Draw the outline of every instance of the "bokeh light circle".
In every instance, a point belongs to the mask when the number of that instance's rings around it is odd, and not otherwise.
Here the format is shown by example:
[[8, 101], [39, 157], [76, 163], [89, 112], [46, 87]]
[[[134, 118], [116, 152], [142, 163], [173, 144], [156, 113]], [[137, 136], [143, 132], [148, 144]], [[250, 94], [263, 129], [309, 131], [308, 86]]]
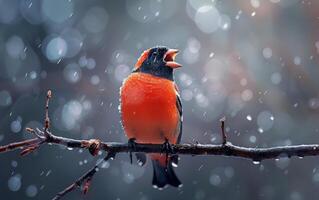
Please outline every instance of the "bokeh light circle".
[[212, 33], [216, 31], [219, 27], [220, 15], [218, 10], [212, 5], [207, 5], [199, 8], [196, 13], [195, 16], [194, 20], [197, 26], [202, 32], [207, 33]]
[[50, 40], [46, 47], [46, 56], [49, 60], [54, 61], [56, 61], [62, 58], [66, 55], [67, 51], [67, 44], [63, 38], [59, 37], [55, 37]]
[[89, 9], [83, 19], [82, 22], [86, 30], [91, 33], [98, 33], [102, 31], [106, 28], [108, 21], [109, 16], [108, 15], [105, 9], [101, 7], [93, 7]]
[[42, 5], [42, 11], [43, 15], [50, 19], [52, 21], [56, 23], [62, 23], [67, 20], [71, 15], [72, 17], [73, 10], [74, 4], [73, 6], [73, 1], [65, 0], [53, 0], [55, 1], [49, 0], [43, 0]]

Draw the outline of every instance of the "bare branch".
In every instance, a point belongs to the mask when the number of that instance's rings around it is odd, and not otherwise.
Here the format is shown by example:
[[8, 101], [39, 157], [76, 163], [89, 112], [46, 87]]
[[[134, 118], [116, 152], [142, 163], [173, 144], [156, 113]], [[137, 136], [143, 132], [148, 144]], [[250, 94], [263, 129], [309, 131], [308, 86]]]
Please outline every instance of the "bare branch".
[[8, 144], [9, 145], [0, 146], [0, 153], [6, 152], [20, 148], [34, 144], [38, 142], [38, 138], [34, 138], [34, 139], [25, 140], [20, 142], [16, 142]]
[[88, 192], [92, 179], [95, 174], [98, 170], [101, 163], [105, 162], [111, 158], [112, 158], [116, 155], [112, 153], [108, 153], [105, 158], [96, 163], [96, 165], [89, 170], [83, 175], [73, 183], [62, 191], [57, 194], [52, 200], [58, 200], [60, 199], [68, 193], [74, 190], [79, 187], [83, 186], [82, 190], [84, 195], [85, 194]]
[[[245, 158], [255, 160], [275, 159], [279, 157], [289, 157], [296, 156], [300, 157], [311, 156], [319, 156], [319, 145], [317, 144], [284, 146], [265, 148], [250, 148], [237, 146], [228, 142], [224, 145], [200, 144], [171, 144], [171, 150], [167, 153], [171, 154], [196, 155], [219, 155], [237, 157]], [[99, 149], [107, 152], [120, 153], [136, 152], [153, 153], [166, 153], [165, 151], [162, 144], [144, 144], [136, 143], [133, 148], [127, 143], [104, 142], [100, 142]], [[41, 144], [48, 143], [61, 145], [66, 147], [88, 149], [88, 150], [94, 146], [98, 140], [78, 140], [56, 136], [49, 132], [50, 136]], [[38, 142], [38, 138], [27, 140], [21, 142], [13, 143], [4, 146], [0, 146], [0, 153], [11, 151], [22, 147], [31, 145]]]
[[224, 116], [221, 120], [220, 118], [221, 125], [222, 137], [222, 144], [225, 145], [227, 141], [227, 137], [225, 131], [225, 122], [226, 118]]

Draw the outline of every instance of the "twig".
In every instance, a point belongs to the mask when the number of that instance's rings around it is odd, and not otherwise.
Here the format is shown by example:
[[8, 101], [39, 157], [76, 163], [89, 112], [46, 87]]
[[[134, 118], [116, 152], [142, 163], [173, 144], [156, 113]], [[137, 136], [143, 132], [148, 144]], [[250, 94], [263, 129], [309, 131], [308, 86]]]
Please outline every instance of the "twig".
[[227, 137], [225, 131], [225, 122], [226, 118], [224, 116], [221, 120], [220, 118], [221, 125], [222, 137], [222, 144], [225, 145], [226, 145], [227, 139]]
[[55, 135], [50, 132], [50, 122], [48, 110], [49, 108], [49, 101], [52, 95], [50, 89], [47, 94], [45, 112], [45, 118], [43, 130], [29, 128], [25, 129], [36, 137], [35, 138], [0, 146], [0, 153], [3, 153], [22, 148], [21, 155], [25, 155], [37, 150], [42, 144], [58, 144], [66, 147], [88, 149], [93, 156], [97, 155], [100, 150], [105, 151], [108, 153], [104, 160], [100, 161], [92, 168], [71, 185], [56, 195], [55, 200], [59, 199], [76, 188], [82, 186], [83, 193], [87, 193], [93, 177], [102, 161], [107, 160], [115, 155], [115, 154], [125, 152], [125, 153], [132, 152], [154, 153], [171, 154], [196, 155], [216, 155], [237, 157], [249, 159], [259, 162], [266, 159], [275, 159], [281, 157], [289, 157], [296, 156], [300, 157], [311, 156], [319, 156], [319, 145], [317, 144], [284, 146], [265, 148], [251, 148], [236, 146], [227, 141], [225, 130], [225, 118], [221, 119], [222, 144], [218, 145], [206, 144], [180, 144], [170, 145], [170, 148], [163, 149], [163, 144], [142, 144], [136, 143], [132, 145], [129, 143], [125, 143], [103, 142], [97, 139], [83, 140], [77, 140], [69, 138], [61, 137]]
[[34, 138], [34, 139], [25, 140], [20, 142], [16, 142], [8, 144], [9, 145], [0, 146], [0, 153], [6, 152], [17, 149], [18, 148], [23, 148], [21, 147], [32, 145], [38, 142], [38, 138]]
[[112, 158], [116, 155], [114, 153], [110, 152], [109, 152], [104, 159], [101, 160], [96, 163], [96, 165], [89, 170], [83, 175], [73, 183], [62, 191], [57, 194], [52, 200], [58, 200], [60, 199], [68, 193], [74, 190], [78, 187], [79, 187], [83, 186], [82, 190], [84, 195], [85, 194], [88, 192], [92, 179], [95, 174], [98, 170], [101, 163], [105, 162], [111, 158]]
[[49, 102], [52, 96], [52, 94], [51, 90], [48, 90], [47, 93], [46, 99], [45, 114], [44, 130], [45, 134], [46, 134], [50, 127], [49, 111]]

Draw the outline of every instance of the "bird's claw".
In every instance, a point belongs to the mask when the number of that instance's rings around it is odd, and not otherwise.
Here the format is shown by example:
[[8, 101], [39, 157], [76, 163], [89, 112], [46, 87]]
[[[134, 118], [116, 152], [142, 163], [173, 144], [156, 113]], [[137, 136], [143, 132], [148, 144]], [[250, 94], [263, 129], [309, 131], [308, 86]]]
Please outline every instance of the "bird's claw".
[[167, 138], [165, 138], [165, 142], [163, 144], [163, 151], [168, 154], [171, 153], [172, 153], [172, 147]]
[[136, 149], [136, 141], [135, 143], [136, 139], [137, 138], [130, 138], [128, 141], [128, 145], [130, 150], [129, 151], [130, 161], [131, 165], [133, 163], [132, 152], [133, 151]]
[[131, 138], [128, 140], [128, 144], [129, 148], [134, 150], [136, 147], [136, 141], [135, 143], [136, 139], [137, 138]]
[[167, 138], [165, 138], [165, 142], [163, 144], [163, 152], [165, 152], [166, 160], [166, 165], [168, 165], [168, 158], [170, 153], [172, 153], [172, 147]]

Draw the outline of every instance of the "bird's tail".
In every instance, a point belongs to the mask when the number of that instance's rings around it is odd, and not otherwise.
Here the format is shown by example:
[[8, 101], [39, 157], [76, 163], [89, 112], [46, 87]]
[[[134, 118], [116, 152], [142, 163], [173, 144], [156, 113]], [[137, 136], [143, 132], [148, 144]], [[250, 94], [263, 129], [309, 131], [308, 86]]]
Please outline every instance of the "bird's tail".
[[166, 160], [164, 156], [164, 162], [162, 162], [163, 157], [161, 160], [156, 159], [152, 159], [153, 168], [154, 170], [153, 175], [153, 179], [152, 183], [154, 187], [161, 189], [165, 187], [167, 184], [171, 185], [175, 187], [179, 187], [183, 185], [182, 184], [176, 175], [173, 169], [172, 162], [171, 160], [168, 160], [167, 166], [166, 164]]

